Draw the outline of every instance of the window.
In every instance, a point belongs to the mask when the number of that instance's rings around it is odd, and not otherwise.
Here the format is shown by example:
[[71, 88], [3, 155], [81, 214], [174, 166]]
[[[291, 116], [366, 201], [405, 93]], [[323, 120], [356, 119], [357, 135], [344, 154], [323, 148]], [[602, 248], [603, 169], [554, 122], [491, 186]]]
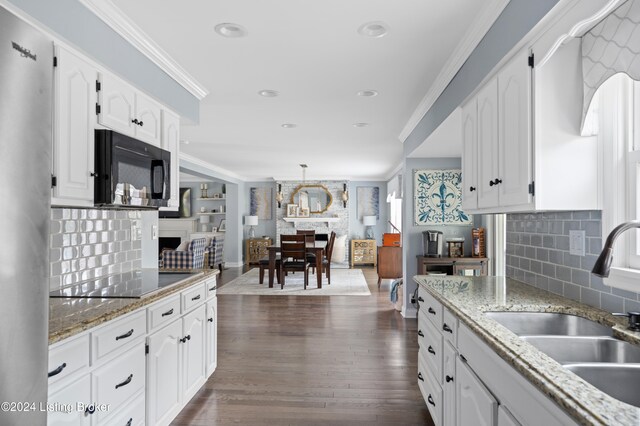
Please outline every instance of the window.
[[[387, 198], [390, 205], [390, 221], [398, 230], [398, 232], [402, 232], [402, 198], [396, 198], [393, 194]], [[396, 232], [390, 225], [389, 227], [389, 232]]]
[[[597, 130], [598, 138], [602, 153], [603, 164], [602, 171], [602, 203], [603, 207], [602, 232], [603, 241], [612, 229], [622, 222], [640, 219], [640, 129], [640, 82], [635, 82], [625, 74], [618, 74], [612, 77], [599, 88], [590, 107], [589, 119], [597, 118], [597, 124], [593, 124], [592, 128]], [[640, 276], [640, 231], [636, 230], [623, 233], [615, 244], [615, 253], [610, 278], [605, 281], [607, 285], [637, 291], [637, 281]]]

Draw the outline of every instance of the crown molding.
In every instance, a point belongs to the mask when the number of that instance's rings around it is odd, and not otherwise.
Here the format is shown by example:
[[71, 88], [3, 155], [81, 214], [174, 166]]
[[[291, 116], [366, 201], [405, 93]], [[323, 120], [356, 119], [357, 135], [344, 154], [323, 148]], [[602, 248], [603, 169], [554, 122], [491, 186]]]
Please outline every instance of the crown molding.
[[211, 164], [196, 157], [180, 152], [179, 157], [179, 164], [181, 168], [184, 162], [190, 163], [190, 164], [201, 167], [212, 173], [220, 175], [219, 179], [230, 180], [226, 178], [232, 178], [230, 179], [236, 182], [234, 183], [247, 181], [249, 180], [245, 177], [237, 174], [228, 170]]
[[484, 9], [481, 15], [476, 19], [460, 41], [434, 81], [429, 90], [417, 107], [407, 122], [405, 126], [399, 135], [400, 141], [404, 142], [436, 101], [482, 39], [509, 2], [509, 0], [491, 0]]
[[172, 58], [117, 7], [109, 0], [78, 0], [111, 28], [177, 82], [199, 100], [201, 100], [208, 95], [209, 91]]

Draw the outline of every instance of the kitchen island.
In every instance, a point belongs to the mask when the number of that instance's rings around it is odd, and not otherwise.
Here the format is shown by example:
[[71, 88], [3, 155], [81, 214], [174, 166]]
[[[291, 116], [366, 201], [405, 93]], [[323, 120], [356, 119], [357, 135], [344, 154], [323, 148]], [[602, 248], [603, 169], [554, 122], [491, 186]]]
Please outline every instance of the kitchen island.
[[[492, 311], [549, 312], [577, 315], [612, 328], [614, 337], [635, 344], [640, 344], [640, 334], [627, 330], [625, 321], [606, 312], [505, 277], [441, 277], [415, 276], [414, 280], [418, 283], [420, 297], [419, 328], [427, 331], [422, 338], [431, 342], [443, 337], [444, 357], [442, 386], [435, 384], [429, 388], [429, 381], [420, 372], [419, 383], [432, 413], [437, 407], [440, 419], [449, 415], [449, 421], [435, 423], [450, 424], [451, 417], [461, 416], [460, 407], [447, 406], [456, 396], [447, 398], [447, 385], [455, 381], [447, 372], [447, 344], [454, 355], [458, 349], [456, 376], [461, 377], [460, 360], [467, 366], [497, 408], [498, 424], [534, 424], [531, 419], [547, 414], [542, 409], [535, 410], [534, 399], [551, 411], [549, 418], [561, 425], [570, 420], [577, 424], [636, 425], [640, 422], [640, 409], [615, 399], [586, 382], [497, 322], [483, 314]], [[445, 333], [437, 334], [429, 333], [430, 324], [439, 321], [442, 329], [443, 320]], [[420, 357], [428, 357], [422, 368], [434, 377], [433, 372], [427, 368], [429, 357], [434, 347], [430, 342], [428, 352]], [[443, 389], [439, 399], [433, 396], [429, 389]], [[518, 398], [518, 388], [526, 390], [526, 398]], [[510, 419], [503, 423], [501, 408]], [[467, 395], [464, 401], [468, 405], [471, 398]], [[489, 371], [492, 364], [497, 367], [496, 371]], [[511, 382], [522, 382], [513, 387]]]

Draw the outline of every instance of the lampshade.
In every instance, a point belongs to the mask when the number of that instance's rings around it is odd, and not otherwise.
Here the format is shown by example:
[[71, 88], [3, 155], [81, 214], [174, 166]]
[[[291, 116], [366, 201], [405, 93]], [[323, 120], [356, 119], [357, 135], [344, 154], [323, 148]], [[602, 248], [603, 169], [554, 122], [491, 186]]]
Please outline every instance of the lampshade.
[[366, 226], [375, 226], [376, 222], [376, 216], [363, 216], [363, 225]]
[[257, 226], [258, 224], [258, 216], [246, 215], [248, 216], [244, 216], [246, 226]]
[[201, 224], [205, 224], [210, 223], [210, 216], [208, 215], [201, 215], [199, 219], [199, 220]]

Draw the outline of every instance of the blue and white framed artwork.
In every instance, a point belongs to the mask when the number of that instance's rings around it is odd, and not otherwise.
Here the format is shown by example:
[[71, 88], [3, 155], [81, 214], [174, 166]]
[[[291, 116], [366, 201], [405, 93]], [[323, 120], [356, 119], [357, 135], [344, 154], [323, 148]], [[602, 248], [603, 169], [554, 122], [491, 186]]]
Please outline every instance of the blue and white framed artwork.
[[414, 170], [414, 183], [415, 225], [473, 225], [473, 217], [462, 210], [461, 177], [461, 170]]
[[375, 187], [357, 187], [357, 216], [360, 221], [365, 216], [375, 216], [378, 221], [379, 219], [380, 212], [379, 207], [379, 187]]
[[268, 187], [252, 187], [250, 190], [250, 215], [258, 216], [259, 220], [272, 220], [272, 188]]

